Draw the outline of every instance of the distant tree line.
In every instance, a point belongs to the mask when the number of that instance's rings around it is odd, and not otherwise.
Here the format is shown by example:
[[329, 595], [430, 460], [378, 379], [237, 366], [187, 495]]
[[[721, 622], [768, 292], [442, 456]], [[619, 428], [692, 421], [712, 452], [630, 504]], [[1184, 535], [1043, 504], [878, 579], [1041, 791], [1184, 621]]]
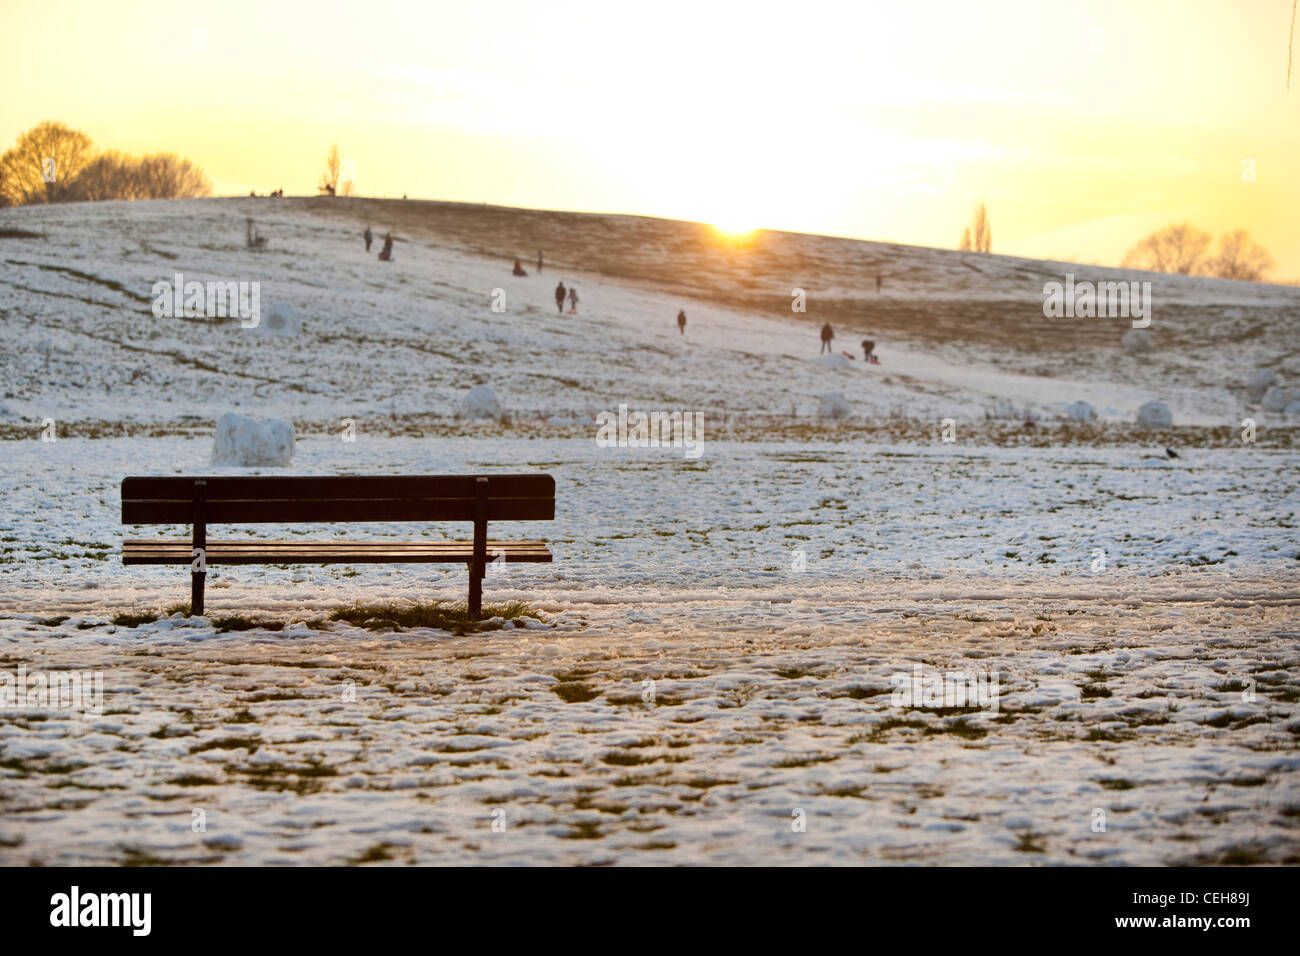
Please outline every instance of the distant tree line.
[[1274, 261], [1266, 249], [1253, 240], [1247, 230], [1237, 229], [1220, 236], [1217, 251], [1212, 249], [1212, 236], [1185, 222], [1155, 231], [1141, 240], [1129, 250], [1121, 263], [1122, 267], [1188, 275], [1197, 275], [1259, 282], [1273, 267]]
[[46, 121], [20, 135], [14, 146], [0, 157], [0, 206], [82, 201], [187, 198], [206, 196], [212, 193], [212, 182], [200, 167], [173, 154], [158, 154], [136, 157], [114, 151], [96, 152], [88, 135], [56, 122]]

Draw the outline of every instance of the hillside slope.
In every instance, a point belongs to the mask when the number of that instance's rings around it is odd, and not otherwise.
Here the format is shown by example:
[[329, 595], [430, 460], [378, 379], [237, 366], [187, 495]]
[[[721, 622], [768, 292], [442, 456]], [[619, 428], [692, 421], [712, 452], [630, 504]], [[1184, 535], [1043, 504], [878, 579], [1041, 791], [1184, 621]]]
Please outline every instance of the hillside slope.
[[[1300, 289], [1143, 273], [769, 231], [732, 241], [701, 224], [433, 202], [249, 198], [28, 207], [0, 212], [0, 229], [30, 231], [38, 237], [0, 237], [0, 333], [10, 345], [0, 357], [0, 422], [207, 421], [230, 408], [324, 424], [346, 417], [454, 416], [465, 389], [490, 384], [517, 418], [579, 422], [622, 402], [644, 408], [704, 410], [713, 416], [812, 415], [821, 393], [842, 391], [857, 415], [930, 421], [1028, 413], [1053, 416], [1066, 401], [1087, 400], [1111, 420], [1127, 420], [1146, 399], [1169, 401], [1179, 424], [1233, 424], [1254, 409], [1241, 386], [1256, 368], [1271, 368], [1293, 385], [1300, 381]], [[1135, 358], [1121, 348], [1125, 319], [1047, 319], [1042, 315], [1043, 284], [1070, 272], [1082, 278], [1135, 278], [1153, 281], [1155, 352]], [[154, 317], [152, 288], [180, 272], [189, 280], [260, 282], [262, 313], [286, 303], [303, 315], [302, 331], [282, 338], [218, 319]], [[863, 336], [875, 339], [884, 364], [818, 359], [816, 327], [827, 320], [837, 329], [836, 348], [854, 352]], [[364, 251], [359, 234], [365, 225], [396, 232], [396, 262], [383, 263]], [[557, 315], [551, 292], [559, 279], [579, 289], [579, 315]], [[517, 255], [531, 272], [538, 247], [546, 251], [545, 275], [513, 278], [509, 266]], [[270, 241], [264, 252], [249, 252], [243, 243], [247, 216]], [[807, 291], [808, 313], [791, 313], [791, 290]], [[506, 311], [492, 311], [493, 289], [505, 290]], [[685, 336], [673, 323], [679, 307], [690, 317]]]

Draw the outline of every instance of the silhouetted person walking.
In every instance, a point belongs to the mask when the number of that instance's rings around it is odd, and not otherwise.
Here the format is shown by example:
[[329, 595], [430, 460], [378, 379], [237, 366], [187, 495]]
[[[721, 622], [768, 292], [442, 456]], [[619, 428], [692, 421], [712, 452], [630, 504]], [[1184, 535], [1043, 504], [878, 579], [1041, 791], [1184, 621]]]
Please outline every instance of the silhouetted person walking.
[[543, 254], [540, 249], [537, 254], [537, 262], [536, 266], [538, 274], [542, 274], [543, 270]]
[[684, 335], [687, 319], [684, 310], [679, 310], [676, 321], [679, 328], [679, 333]]
[[882, 279], [881, 275], [877, 272], [876, 281], [876, 290], [878, 295], [881, 291], [882, 287]]
[[365, 251], [370, 252], [373, 240], [373, 232], [368, 226], [364, 233]]
[[821, 351], [819, 354], [832, 352], [831, 343], [834, 337], [834, 333], [830, 324], [827, 323], [822, 326], [820, 333], [821, 345]]
[[557, 306], [557, 312], [562, 314], [566, 294], [566, 290], [561, 280], [557, 285], [555, 292], [555, 299]]

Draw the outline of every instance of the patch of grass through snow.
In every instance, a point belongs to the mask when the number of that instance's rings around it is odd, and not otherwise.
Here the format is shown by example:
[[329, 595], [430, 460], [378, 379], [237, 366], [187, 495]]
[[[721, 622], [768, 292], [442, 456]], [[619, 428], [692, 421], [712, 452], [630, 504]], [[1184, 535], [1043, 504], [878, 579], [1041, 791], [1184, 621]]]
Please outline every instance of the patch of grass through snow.
[[527, 617], [542, 620], [540, 614], [525, 603], [516, 601], [483, 606], [481, 619], [472, 618], [466, 604], [432, 601], [408, 603], [389, 602], [376, 604], [357, 604], [331, 612], [327, 621], [343, 621], [368, 630], [395, 628], [432, 628], [462, 634], [499, 628], [502, 622]]

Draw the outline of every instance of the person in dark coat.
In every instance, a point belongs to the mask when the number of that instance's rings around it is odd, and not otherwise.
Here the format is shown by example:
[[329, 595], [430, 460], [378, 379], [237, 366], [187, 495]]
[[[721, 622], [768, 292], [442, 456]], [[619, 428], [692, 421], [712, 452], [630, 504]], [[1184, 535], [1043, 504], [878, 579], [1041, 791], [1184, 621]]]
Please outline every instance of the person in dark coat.
[[679, 310], [677, 318], [677, 322], [680, 334], [684, 335], [687, 319], [684, 310]]
[[514, 262], [513, 271], [513, 276], [528, 276], [527, 272], [522, 267], [520, 260], [516, 259]]
[[821, 345], [821, 353], [832, 353], [831, 343], [834, 337], [833, 329], [828, 322], [822, 326], [820, 333]]
[[391, 232], [385, 234], [383, 247], [378, 257], [382, 261], [392, 261], [393, 240]]
[[577, 309], [579, 298], [575, 287], [570, 287], [568, 293], [568, 299], [570, 306], [570, 314], [577, 314]]
[[370, 252], [373, 240], [373, 233], [370, 227], [367, 227], [363, 235], [364, 239], [366, 252]]
[[557, 306], [557, 312], [563, 313], [564, 302], [566, 297], [566, 290], [561, 280], [557, 285], [555, 292], [555, 299]]
[[540, 249], [537, 254], [537, 262], [536, 266], [538, 274], [542, 274], [543, 270], [543, 254]]
[[874, 341], [870, 340], [862, 340], [861, 345], [864, 352], [864, 360], [871, 363], [874, 347]]

